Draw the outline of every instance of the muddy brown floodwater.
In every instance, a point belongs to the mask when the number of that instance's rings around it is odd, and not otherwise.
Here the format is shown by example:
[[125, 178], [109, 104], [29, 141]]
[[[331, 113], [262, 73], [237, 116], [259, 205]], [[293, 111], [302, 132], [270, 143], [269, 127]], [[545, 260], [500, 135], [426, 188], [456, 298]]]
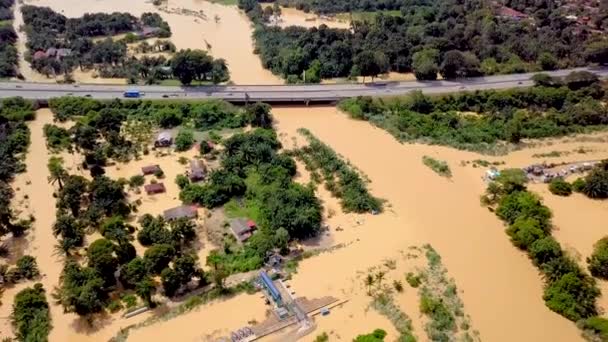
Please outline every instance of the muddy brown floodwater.
[[[209, 52], [216, 58], [224, 58], [227, 62], [231, 75], [231, 80], [237, 84], [283, 84], [282, 80], [263, 68], [260, 59], [253, 52], [252, 27], [247, 17], [234, 6], [219, 5], [202, 0], [170, 0], [166, 3], [166, 7], [160, 8], [152, 5], [151, 1], [139, 0], [126, 1], [122, 0], [24, 0], [24, 3], [39, 6], [47, 6], [68, 17], [79, 17], [86, 13], [102, 12], [106, 13], [117, 12], [128, 12], [138, 17], [144, 12], [158, 12], [169, 24], [173, 34], [170, 39], [179, 50], [189, 48], [207, 50], [207, 42], [210, 47]], [[34, 74], [29, 74], [29, 78], [36, 79]], [[92, 80], [88, 75], [83, 81]], [[29, 73], [26, 65], [24, 74]], [[216, 15], [219, 20], [215, 21]]]
[[[488, 341], [573, 341], [582, 340], [574, 324], [547, 309], [542, 301], [542, 281], [537, 271], [525, 255], [512, 246], [500, 221], [479, 203], [479, 196], [483, 191], [482, 170], [469, 167], [458, 167], [460, 161], [478, 159], [479, 155], [443, 147], [414, 144], [402, 145], [387, 133], [364, 122], [351, 120], [334, 108], [326, 107], [307, 108], [274, 108], [278, 131], [294, 137], [298, 128], [305, 127], [351, 162], [370, 178], [372, 193], [387, 200], [391, 205], [389, 211], [383, 215], [367, 217], [362, 225], [349, 230], [355, 231], [352, 246], [305, 260], [291, 282], [293, 288], [301, 294], [313, 297], [327, 295], [348, 297], [351, 305], [333, 311], [329, 318], [319, 318], [319, 325], [331, 330], [348, 339], [371, 328], [362, 314], [369, 300], [357, 284], [356, 274], [389, 258], [397, 258], [399, 251], [419, 242], [428, 242], [442, 255], [445, 265], [461, 290], [466, 312], [470, 314], [474, 326], [479, 330], [481, 338]], [[454, 178], [450, 181], [438, 176], [421, 163], [422, 155], [429, 155], [448, 162], [452, 167]], [[418, 336], [424, 338], [424, 331], [415, 331]], [[411, 308], [403, 307], [403, 311], [413, 314]]]

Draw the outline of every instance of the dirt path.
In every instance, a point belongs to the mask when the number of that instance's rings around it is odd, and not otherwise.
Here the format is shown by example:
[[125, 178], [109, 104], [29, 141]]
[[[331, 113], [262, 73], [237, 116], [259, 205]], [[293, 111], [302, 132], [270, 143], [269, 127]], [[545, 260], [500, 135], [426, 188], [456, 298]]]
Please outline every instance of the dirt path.
[[[366, 304], [361, 290], [357, 290], [357, 273], [387, 258], [393, 258], [416, 241], [428, 242], [442, 255], [445, 265], [461, 290], [466, 312], [470, 313], [474, 325], [479, 331], [483, 340], [494, 341], [576, 341], [581, 339], [575, 325], [546, 308], [542, 299], [542, 282], [536, 270], [526, 256], [513, 247], [504, 232], [504, 227], [498, 219], [479, 204], [479, 195], [484, 191], [484, 184], [480, 180], [482, 170], [457, 166], [460, 161], [478, 159], [479, 155], [437, 146], [415, 145], [402, 145], [387, 133], [364, 122], [351, 120], [333, 108], [325, 107], [307, 108], [276, 108], [272, 111], [277, 119], [279, 132], [294, 136], [296, 129], [303, 126], [348, 159], [371, 179], [372, 193], [389, 201], [395, 214], [388, 214], [368, 218], [353, 234], [357, 245], [304, 261], [292, 282], [293, 286], [310, 296], [343, 294], [352, 297], [351, 303]], [[362, 332], [352, 316], [357, 311], [335, 310], [330, 319], [334, 322], [327, 328], [339, 331], [341, 336], [350, 337]], [[436, 175], [420, 161], [424, 154], [446, 161], [452, 166], [453, 180], [449, 181]], [[420, 338], [425, 333], [418, 331]]]

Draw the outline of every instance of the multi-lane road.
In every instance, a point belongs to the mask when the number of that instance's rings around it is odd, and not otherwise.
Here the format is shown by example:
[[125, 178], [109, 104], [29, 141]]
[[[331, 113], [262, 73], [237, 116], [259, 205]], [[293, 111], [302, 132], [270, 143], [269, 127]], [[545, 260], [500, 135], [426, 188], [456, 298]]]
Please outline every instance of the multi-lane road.
[[[25, 98], [42, 100], [62, 96], [85, 96], [98, 99], [122, 98], [125, 90], [134, 88], [140, 91], [143, 99], [221, 99], [232, 102], [262, 101], [272, 103], [332, 102], [345, 98], [360, 96], [381, 96], [404, 95], [416, 89], [428, 94], [446, 93], [469, 90], [500, 89], [519, 87], [525, 87], [533, 85], [531, 78], [535, 73], [503, 75], [454, 80], [390, 82], [381, 82], [362, 84], [326, 84], [304, 85], [243, 85], [190, 87], [154, 86], [103, 85], [81, 84], [61, 84], [18, 82], [0, 82], [0, 98], [18, 96]], [[602, 78], [608, 77], [608, 68], [584, 68], [553, 71], [545, 73], [554, 76], [564, 76], [575, 70], [587, 70]]]

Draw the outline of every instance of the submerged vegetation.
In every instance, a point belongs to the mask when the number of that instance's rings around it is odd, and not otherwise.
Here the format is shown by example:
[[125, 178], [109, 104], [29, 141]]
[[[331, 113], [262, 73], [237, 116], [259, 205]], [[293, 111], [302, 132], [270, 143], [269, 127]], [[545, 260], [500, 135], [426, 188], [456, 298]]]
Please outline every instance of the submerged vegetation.
[[14, 0], [2, 0], [0, 3], [0, 78], [14, 77], [18, 75], [18, 52], [15, 45], [17, 41], [17, 35], [12, 25]]
[[327, 145], [322, 142], [309, 131], [305, 129], [299, 129], [298, 132], [304, 136], [308, 141], [308, 146], [303, 147], [294, 151], [293, 154], [299, 159], [303, 161], [307, 169], [312, 172], [312, 177], [313, 181], [319, 183], [323, 181], [327, 190], [340, 199], [341, 206], [345, 212], [355, 212], [359, 213], [368, 212], [378, 212], [382, 210], [382, 201], [374, 197], [369, 193], [366, 183], [359, 174], [352, 166], [345, 162]]
[[15, 237], [21, 236], [28, 227], [30, 222], [25, 220], [17, 220], [16, 216], [10, 204], [11, 200], [14, 196], [14, 192], [10, 184], [16, 174], [25, 171], [25, 165], [23, 162], [23, 155], [27, 150], [30, 143], [30, 133], [25, 121], [34, 119], [34, 107], [31, 102], [18, 98], [7, 98], [0, 101], [0, 159], [2, 162], [0, 164], [0, 237], [10, 233]]
[[543, 298], [548, 308], [572, 321], [577, 321], [597, 316], [598, 312], [596, 300], [601, 294], [594, 279], [584, 272], [572, 258], [562, 249], [560, 245], [551, 235], [552, 226], [550, 209], [543, 205], [539, 197], [526, 189], [525, 184], [525, 176], [510, 172], [506, 175], [503, 171], [499, 178], [488, 186], [485, 203], [497, 203], [495, 210], [496, 215], [508, 225], [506, 231], [515, 246], [527, 252], [531, 260], [540, 270], [545, 281], [544, 294]]
[[[408, 142], [417, 141], [488, 153], [500, 152], [508, 143], [515, 144], [526, 138], [540, 138], [558, 136], [603, 128], [608, 122], [608, 111], [602, 103], [606, 90], [595, 81], [591, 80], [584, 87], [574, 88], [567, 85], [556, 87], [536, 87], [524, 89], [494, 90], [467, 92], [437, 96], [429, 96], [416, 92], [407, 97], [387, 100], [380, 98], [359, 97], [342, 101], [339, 107], [354, 118], [368, 121], [386, 130], [399, 140]], [[478, 115], [461, 115], [460, 112], [476, 112]]]
[[436, 341], [453, 341], [457, 340], [468, 341], [480, 340], [476, 331], [470, 332], [470, 319], [464, 312], [464, 305], [458, 294], [457, 288], [453, 279], [447, 278], [447, 271], [443, 265], [440, 256], [429, 244], [422, 246], [427, 259], [428, 265], [419, 278], [422, 279], [422, 285], [419, 290], [420, 300], [420, 311], [430, 319], [425, 325], [425, 330], [429, 340]]
[[34, 341], [41, 342], [48, 341], [48, 335], [51, 329], [51, 319], [49, 311], [49, 305], [46, 298], [45, 290], [41, 283], [36, 283], [33, 288], [25, 288], [15, 295], [11, 319], [17, 341], [26, 342]]
[[440, 175], [444, 177], [450, 178], [452, 175], [451, 170], [447, 162], [435, 159], [431, 157], [427, 156], [423, 156], [422, 160], [424, 164], [430, 168], [435, 172]]

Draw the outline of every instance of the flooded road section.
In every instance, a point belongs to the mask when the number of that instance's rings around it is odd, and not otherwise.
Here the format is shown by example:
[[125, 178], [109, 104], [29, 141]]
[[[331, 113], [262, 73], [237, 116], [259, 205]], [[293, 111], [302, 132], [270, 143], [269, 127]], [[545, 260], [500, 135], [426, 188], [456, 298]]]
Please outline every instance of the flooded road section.
[[[219, 5], [202, 0], [169, 0], [164, 7], [155, 7], [150, 1], [140, 0], [127, 1], [118, 0], [24, 0], [25, 4], [40, 6], [47, 6], [68, 17], [79, 17], [86, 13], [105, 12], [128, 12], [138, 17], [144, 12], [158, 12], [169, 24], [173, 34], [170, 39], [179, 50], [188, 48], [208, 50], [215, 58], [224, 58], [227, 62], [231, 75], [231, 80], [237, 84], [284, 84], [281, 79], [262, 67], [260, 59], [253, 52], [252, 27], [247, 17], [234, 6]], [[26, 67], [24, 74], [29, 81], [27, 67]], [[31, 73], [29, 77], [37, 80]]]
[[[363, 292], [354, 290], [356, 274], [389, 258], [395, 258], [410, 245], [420, 242], [428, 242], [442, 255], [445, 265], [461, 290], [466, 312], [470, 314], [474, 326], [479, 330], [482, 341], [577, 341], [582, 339], [575, 325], [546, 308], [542, 299], [542, 281], [539, 274], [526, 256], [513, 247], [505, 233], [503, 225], [493, 214], [479, 205], [479, 195], [484, 191], [484, 183], [480, 180], [483, 170], [459, 166], [460, 161], [478, 159], [479, 155], [438, 146], [402, 145], [387, 133], [364, 122], [351, 120], [334, 108], [324, 107], [306, 108], [273, 108], [278, 130], [282, 135], [295, 136], [298, 128], [305, 127], [347, 159], [369, 177], [373, 194], [387, 200], [391, 206], [384, 215], [366, 217], [365, 223], [353, 230], [355, 244], [351, 246], [304, 261], [292, 281], [292, 286], [309, 296], [332, 295], [349, 297], [352, 309], [334, 310], [330, 318], [333, 322], [328, 328], [334, 330], [338, 335], [351, 338], [362, 332], [353, 319], [362, 310], [359, 306], [369, 301]], [[447, 180], [438, 176], [421, 163], [423, 154], [447, 161], [453, 168], [453, 180]], [[415, 331], [416, 335], [424, 339], [424, 331]], [[406, 313], [413, 310], [404, 307]], [[508, 161], [508, 156], [500, 159]]]

